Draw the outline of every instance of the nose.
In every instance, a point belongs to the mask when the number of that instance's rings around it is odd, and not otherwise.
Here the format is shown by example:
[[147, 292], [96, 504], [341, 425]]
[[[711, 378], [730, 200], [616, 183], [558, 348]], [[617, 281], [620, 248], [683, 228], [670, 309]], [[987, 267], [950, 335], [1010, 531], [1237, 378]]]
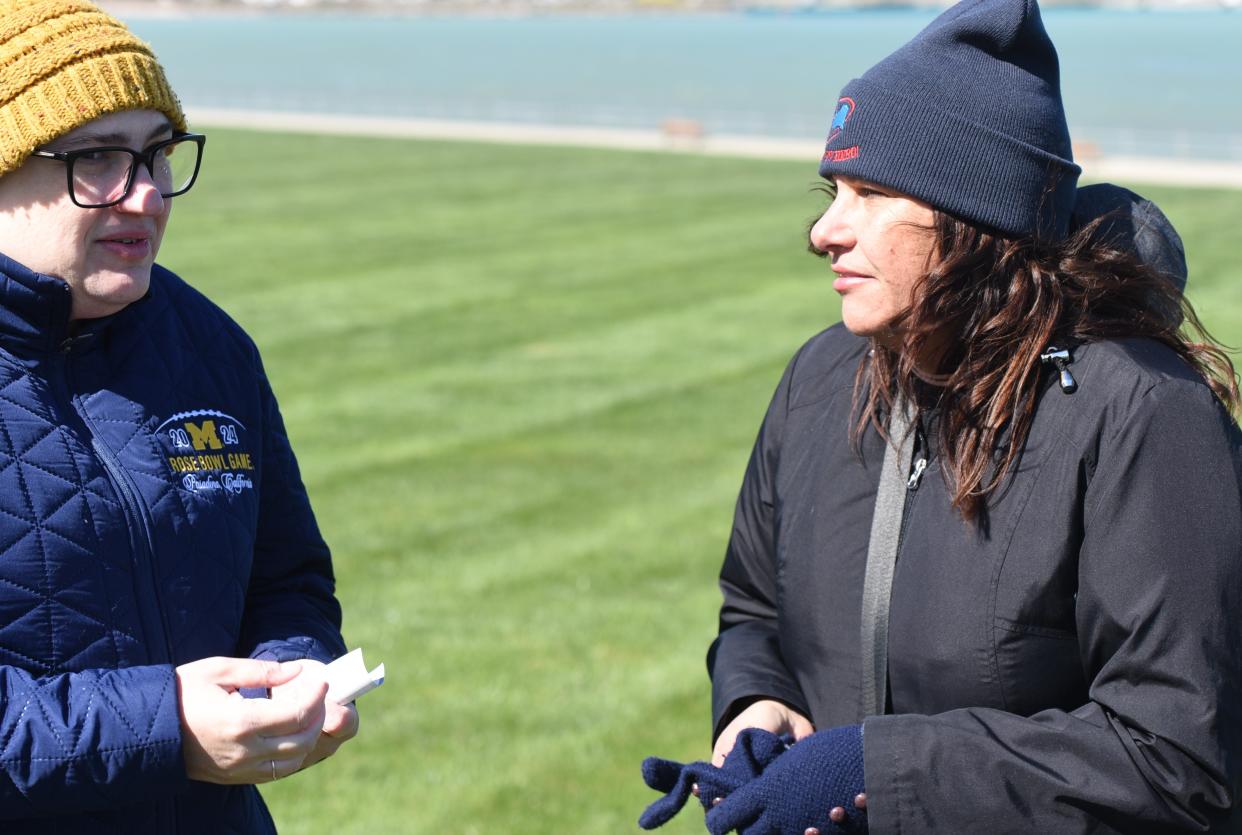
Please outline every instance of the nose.
[[128, 194], [115, 206], [118, 210], [129, 213], [152, 216], [161, 214], [165, 208], [165, 198], [161, 196], [159, 188], [155, 182], [148, 167], [143, 162], [136, 162], [131, 187]]
[[845, 211], [845, 201], [838, 196], [811, 227], [809, 235], [810, 243], [815, 250], [832, 255], [848, 249], [854, 244], [854, 235]]

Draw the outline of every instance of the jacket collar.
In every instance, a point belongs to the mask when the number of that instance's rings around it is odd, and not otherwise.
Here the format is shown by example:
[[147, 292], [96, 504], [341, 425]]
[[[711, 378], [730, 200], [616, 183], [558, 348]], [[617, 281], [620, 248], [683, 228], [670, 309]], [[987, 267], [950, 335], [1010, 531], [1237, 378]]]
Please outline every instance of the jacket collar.
[[92, 342], [133, 304], [116, 314], [98, 319], [84, 320], [70, 324], [71, 292], [68, 284], [60, 279], [34, 271], [0, 253], [0, 347], [15, 355], [47, 354], [65, 349], [74, 343]]
[[24, 354], [32, 352], [46, 353], [55, 351], [68, 335], [71, 304], [70, 288], [64, 281], [34, 271], [0, 253], [0, 346], [13, 353]]

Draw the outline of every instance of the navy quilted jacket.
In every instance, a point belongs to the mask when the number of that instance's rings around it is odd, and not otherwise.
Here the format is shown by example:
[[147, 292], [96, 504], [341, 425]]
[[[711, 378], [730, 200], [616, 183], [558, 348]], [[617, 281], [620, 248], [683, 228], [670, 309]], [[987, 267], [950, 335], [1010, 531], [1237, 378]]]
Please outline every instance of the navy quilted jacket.
[[275, 402], [254, 344], [222, 311], [174, 275], [156, 266], [147, 298], [68, 335], [68, 286], [0, 256], [0, 833], [271, 833], [275, 829], [255, 787], [223, 787], [188, 780], [184, 774], [174, 666], [212, 655], [330, 659], [343, 652], [329, 553], [319, 533]]

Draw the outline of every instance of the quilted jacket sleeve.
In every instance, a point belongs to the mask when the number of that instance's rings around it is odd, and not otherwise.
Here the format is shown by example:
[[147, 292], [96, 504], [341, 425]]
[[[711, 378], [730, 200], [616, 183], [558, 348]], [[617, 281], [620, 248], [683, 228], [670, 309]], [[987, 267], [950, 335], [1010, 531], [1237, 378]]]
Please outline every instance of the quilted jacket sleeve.
[[239, 654], [283, 661], [310, 658], [328, 663], [346, 650], [340, 633], [341, 611], [334, 594], [334, 578], [329, 549], [320, 534], [278, 407], [265, 374], [259, 380], [264, 404], [264, 429], [259, 517], [253, 565], [248, 591], [239, 647]]
[[865, 759], [871, 832], [981, 832], [1132, 833], [1235, 831], [1238, 813], [1228, 822], [1242, 779], [1242, 655], [1242, 460], [1238, 432], [1203, 385], [1167, 380], [1141, 396], [1102, 444], [1084, 501], [1076, 610], [1079, 651], [1089, 682], [1089, 701], [1069, 711], [1049, 709], [1028, 717], [993, 709], [961, 709], [938, 714], [871, 717], [865, 723]]
[[774, 480], [796, 358], [787, 368], [765, 416], [746, 471], [735, 510], [734, 523], [720, 577], [723, 600], [719, 622], [719, 633], [708, 654], [708, 669], [713, 681], [713, 740], [744, 705], [759, 698], [779, 699], [809, 717], [810, 712], [798, 685], [782, 660], [778, 637], [776, 599], [776, 565], [774, 515]]
[[87, 811], [113, 809], [176, 790], [185, 783], [175, 679], [171, 666], [161, 665], [109, 670], [93, 670], [36, 678], [16, 667], [0, 665], [0, 821]]

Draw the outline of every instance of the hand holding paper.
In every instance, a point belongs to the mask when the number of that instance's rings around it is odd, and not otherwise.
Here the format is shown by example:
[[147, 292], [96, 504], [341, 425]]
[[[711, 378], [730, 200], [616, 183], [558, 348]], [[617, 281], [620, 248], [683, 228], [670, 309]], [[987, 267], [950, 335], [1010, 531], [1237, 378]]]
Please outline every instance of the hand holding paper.
[[272, 698], [276, 700], [289, 699], [312, 682], [319, 688], [328, 687], [323, 699], [326, 705], [322, 728], [312, 750], [307, 754], [300, 767], [305, 769], [333, 755], [340, 746], [354, 737], [358, 733], [359, 719], [353, 700], [384, 682], [384, 665], [369, 673], [366, 669], [360, 648], [326, 665], [310, 659], [300, 661], [306, 676], [306, 683], [301, 682], [302, 676], [272, 689]]
[[373, 671], [368, 672], [363, 657], [361, 648], [357, 648], [327, 665], [323, 668], [322, 673], [329, 687], [326, 699], [331, 703], [346, 705], [373, 689], [384, 683], [385, 669], [382, 663]]

